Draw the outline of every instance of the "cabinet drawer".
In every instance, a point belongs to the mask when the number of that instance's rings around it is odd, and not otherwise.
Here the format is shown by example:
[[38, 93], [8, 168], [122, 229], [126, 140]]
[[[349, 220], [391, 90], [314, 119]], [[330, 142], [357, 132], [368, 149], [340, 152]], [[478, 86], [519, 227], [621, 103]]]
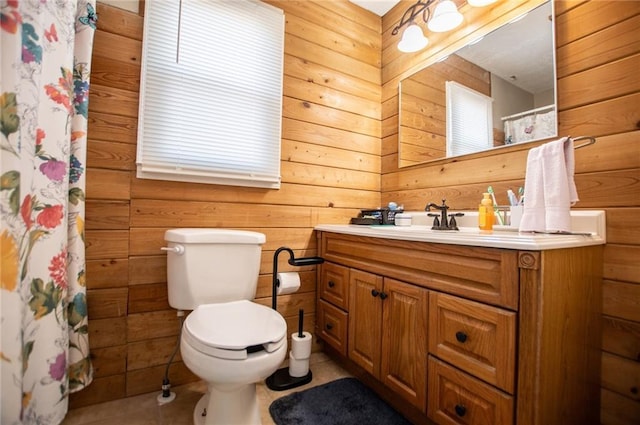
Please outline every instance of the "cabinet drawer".
[[323, 340], [337, 350], [343, 355], [347, 356], [347, 340], [348, 318], [348, 314], [323, 300], [319, 300], [318, 305], [318, 316], [316, 333], [320, 335]]
[[321, 298], [345, 310], [348, 310], [348, 301], [349, 289], [348, 285], [349, 279], [349, 268], [331, 263], [324, 263], [322, 266], [321, 281], [318, 289], [320, 298]]
[[428, 366], [429, 381], [428, 398], [428, 417], [440, 425], [513, 425], [514, 409], [513, 397], [434, 358], [429, 355]]
[[430, 353], [509, 393], [514, 394], [514, 384], [516, 353], [516, 313], [449, 295], [431, 291], [429, 301], [429, 349]]

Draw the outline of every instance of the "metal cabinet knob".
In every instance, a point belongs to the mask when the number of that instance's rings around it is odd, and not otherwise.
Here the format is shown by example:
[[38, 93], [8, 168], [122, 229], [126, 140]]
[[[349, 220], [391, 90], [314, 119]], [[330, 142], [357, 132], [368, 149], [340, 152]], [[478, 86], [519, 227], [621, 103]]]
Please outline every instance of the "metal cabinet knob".
[[454, 408], [456, 414], [461, 417], [465, 416], [466, 412], [466, 408], [463, 405], [457, 404]]
[[468, 338], [467, 334], [461, 331], [457, 331], [455, 335], [457, 341], [461, 343], [465, 343], [466, 342]]

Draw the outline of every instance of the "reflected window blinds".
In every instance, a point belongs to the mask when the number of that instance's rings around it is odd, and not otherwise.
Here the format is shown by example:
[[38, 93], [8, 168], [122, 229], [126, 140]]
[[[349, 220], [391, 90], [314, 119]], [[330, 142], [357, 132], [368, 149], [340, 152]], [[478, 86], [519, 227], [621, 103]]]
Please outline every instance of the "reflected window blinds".
[[493, 146], [492, 111], [492, 98], [452, 81], [446, 81], [446, 119], [447, 157], [477, 152]]

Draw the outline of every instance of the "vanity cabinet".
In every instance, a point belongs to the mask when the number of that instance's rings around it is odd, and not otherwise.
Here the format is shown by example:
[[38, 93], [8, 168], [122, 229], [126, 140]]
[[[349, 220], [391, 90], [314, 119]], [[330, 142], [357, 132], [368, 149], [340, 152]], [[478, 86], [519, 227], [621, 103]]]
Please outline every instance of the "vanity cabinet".
[[422, 411], [426, 412], [426, 365], [424, 361], [427, 351], [426, 328], [427, 320], [428, 294], [426, 289], [388, 278], [358, 270], [352, 268], [350, 275], [348, 346], [348, 357], [395, 392]]
[[[395, 396], [388, 399], [415, 421], [421, 423], [480, 425], [578, 425], [599, 424], [600, 322], [602, 266], [602, 245], [537, 251], [467, 246], [364, 236], [319, 230], [319, 254], [326, 260], [319, 269], [317, 335], [350, 365], [371, 376]], [[335, 311], [339, 312], [343, 321], [339, 338], [335, 332]]]

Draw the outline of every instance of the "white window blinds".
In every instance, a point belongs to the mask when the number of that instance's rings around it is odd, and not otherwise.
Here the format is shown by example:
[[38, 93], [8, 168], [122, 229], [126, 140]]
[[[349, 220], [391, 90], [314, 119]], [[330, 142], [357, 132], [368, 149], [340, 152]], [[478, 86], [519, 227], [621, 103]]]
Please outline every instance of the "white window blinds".
[[446, 81], [446, 107], [447, 115], [446, 119], [447, 157], [477, 152], [492, 147], [493, 143], [492, 116], [492, 98], [475, 91], [465, 86], [452, 81]]
[[179, 1], [147, 0], [145, 6], [143, 53], [138, 132], [137, 177], [145, 178], [273, 188], [280, 187], [280, 158], [284, 29], [284, 15], [280, 9], [254, 0], [183, 0]]

